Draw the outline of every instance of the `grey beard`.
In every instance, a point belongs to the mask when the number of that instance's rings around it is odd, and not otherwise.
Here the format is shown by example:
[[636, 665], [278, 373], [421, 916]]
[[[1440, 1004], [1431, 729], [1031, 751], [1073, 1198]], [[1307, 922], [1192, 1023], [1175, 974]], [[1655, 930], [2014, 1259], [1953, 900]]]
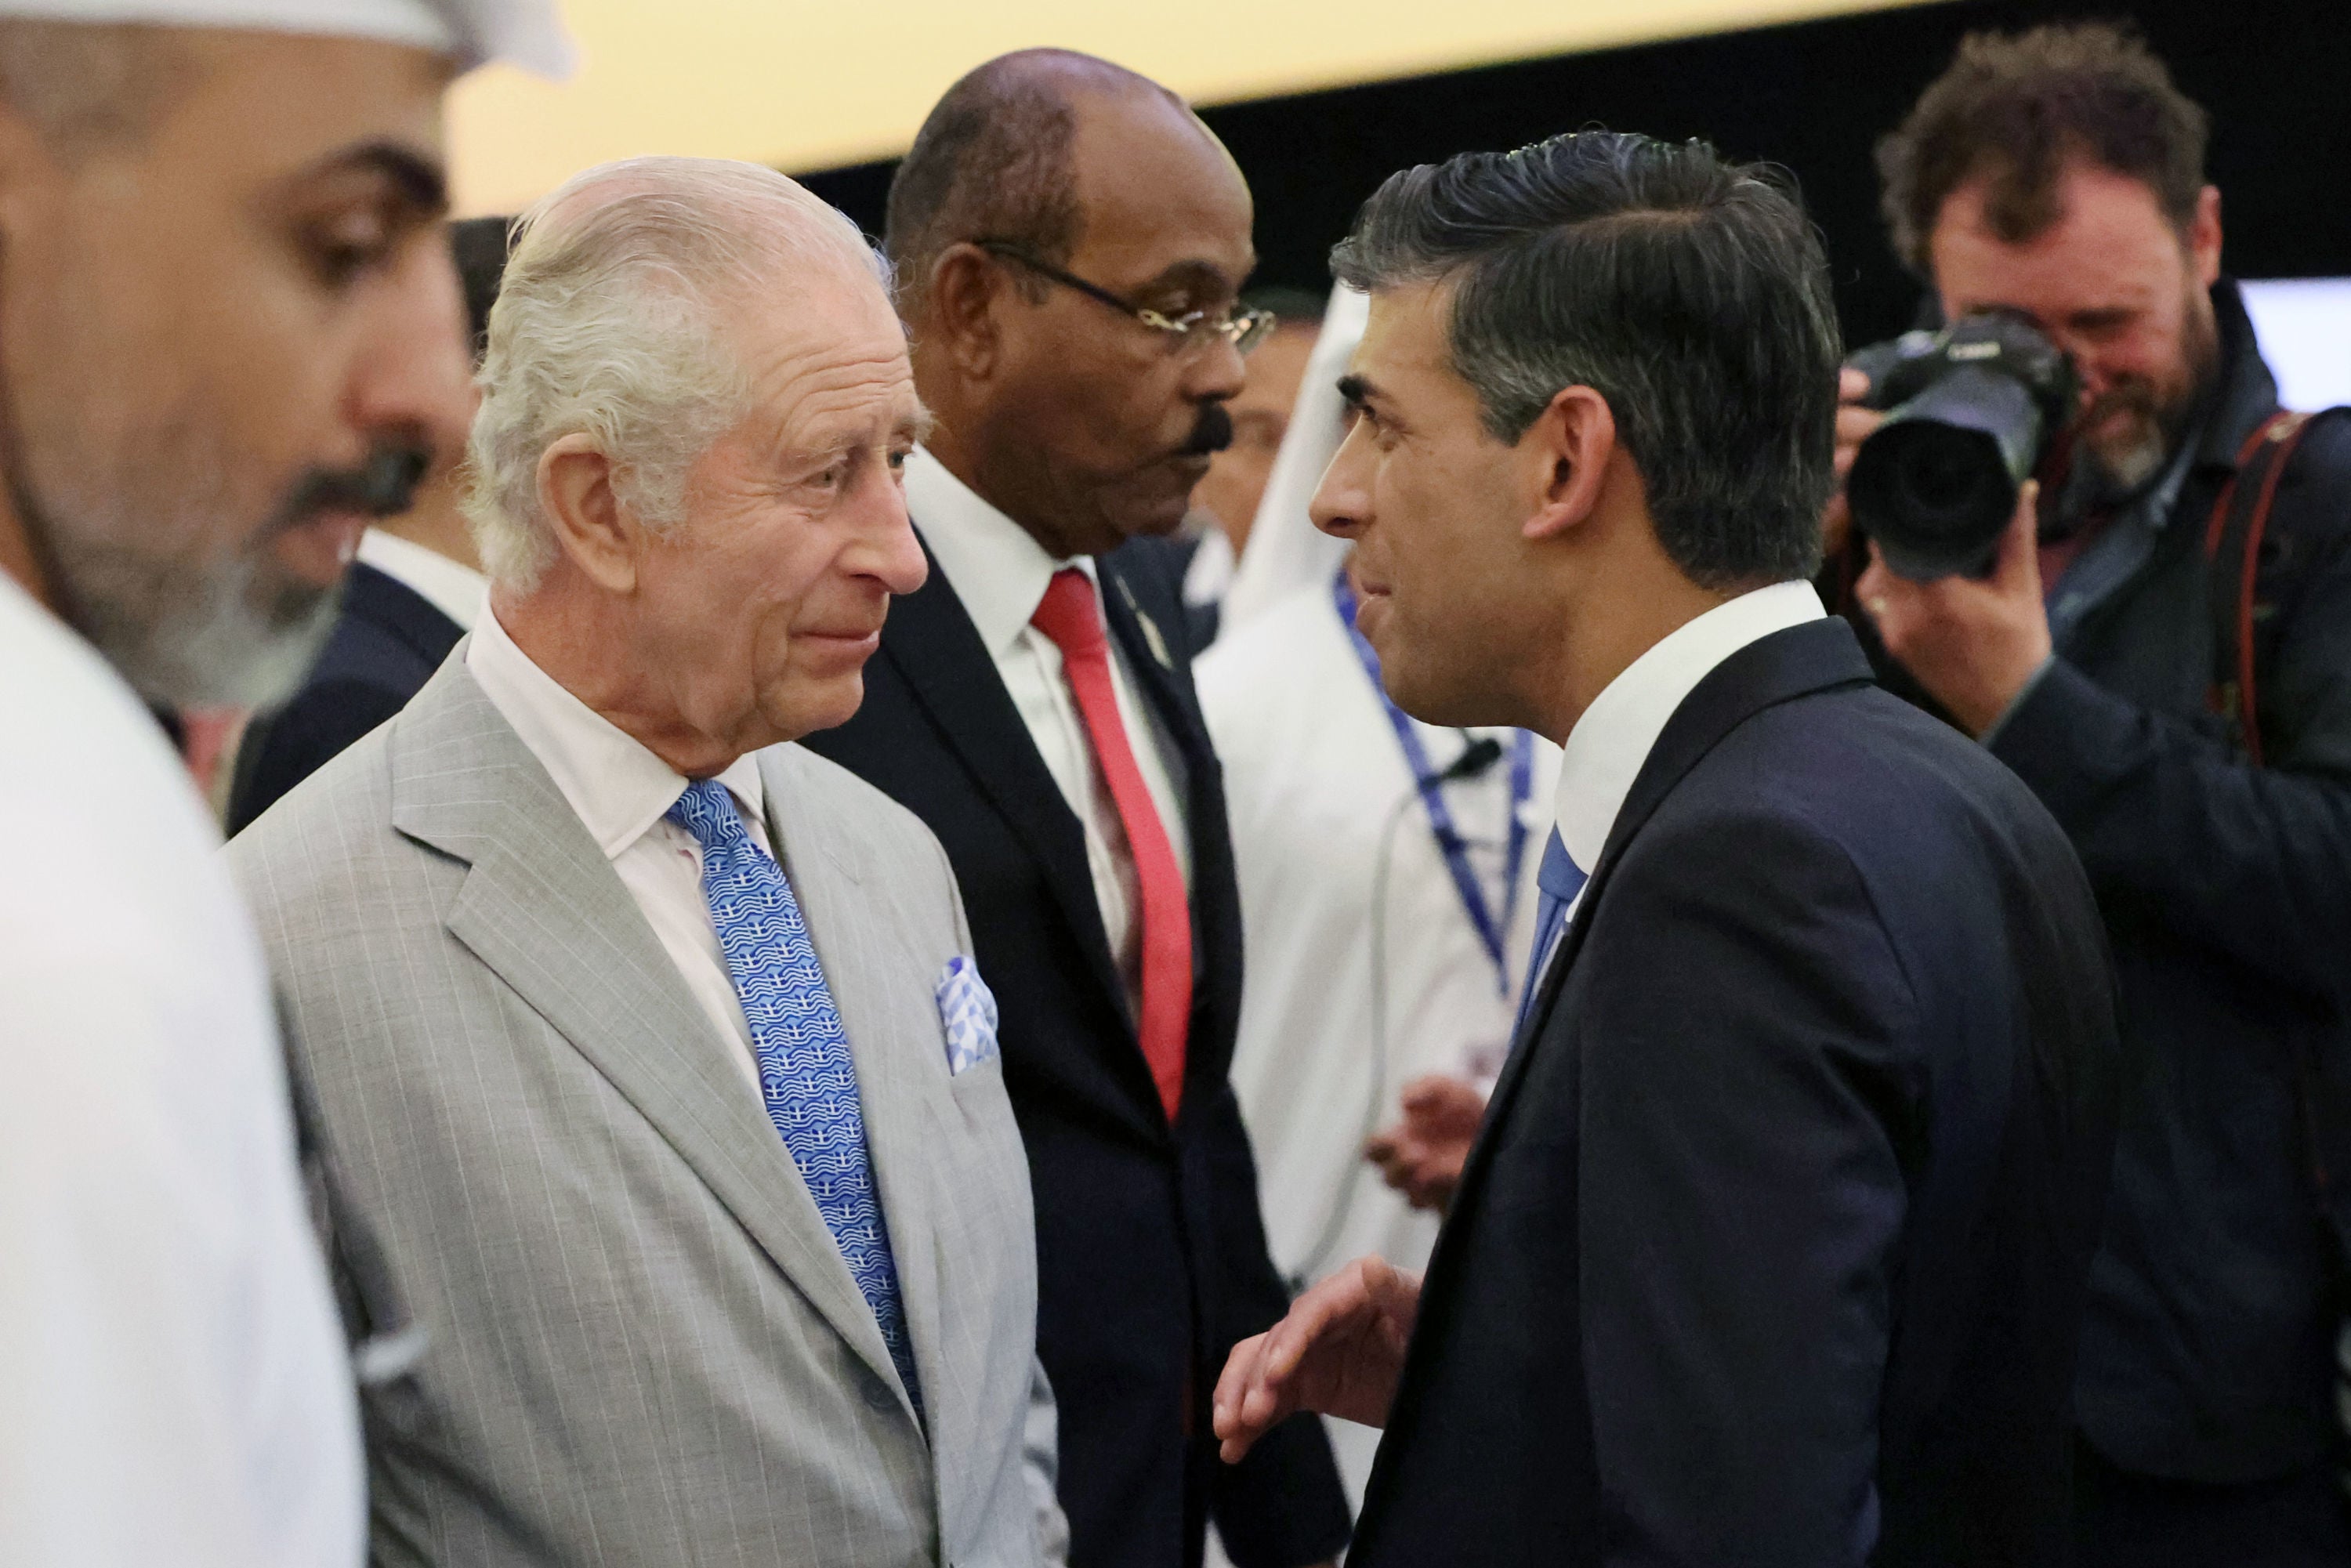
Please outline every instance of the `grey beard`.
[[2162, 466], [2168, 454], [2169, 442], [2160, 432], [2150, 438], [2135, 443], [2119, 455], [2095, 455], [2094, 460], [2105, 487], [2110, 494], [2124, 495], [2134, 493], [2149, 481]]
[[291, 695], [308, 672], [335, 623], [340, 592], [319, 588], [280, 571], [265, 553], [266, 539], [254, 541], [244, 553], [201, 565], [78, 540], [57, 529], [48, 539], [57, 597], [65, 616], [147, 701], [177, 709], [271, 706]]

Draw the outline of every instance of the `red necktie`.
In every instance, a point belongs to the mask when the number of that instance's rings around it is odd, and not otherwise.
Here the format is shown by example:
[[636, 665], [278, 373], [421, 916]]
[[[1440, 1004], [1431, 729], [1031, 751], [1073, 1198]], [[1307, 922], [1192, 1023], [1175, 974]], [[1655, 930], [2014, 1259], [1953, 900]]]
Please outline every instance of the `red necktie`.
[[1193, 959], [1188, 900], [1170, 838], [1125, 734], [1113, 685], [1108, 644], [1092, 580], [1078, 569], [1056, 571], [1031, 622], [1061, 650], [1068, 682], [1127, 837], [1140, 894], [1141, 1002], [1138, 1037], [1167, 1116], [1172, 1124], [1180, 1103], [1191, 1005]]

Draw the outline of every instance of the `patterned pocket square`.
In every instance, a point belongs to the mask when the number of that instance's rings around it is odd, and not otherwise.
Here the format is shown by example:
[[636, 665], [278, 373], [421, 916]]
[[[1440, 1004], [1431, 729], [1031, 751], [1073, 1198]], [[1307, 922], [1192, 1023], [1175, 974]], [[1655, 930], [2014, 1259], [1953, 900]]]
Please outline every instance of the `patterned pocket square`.
[[935, 983], [936, 998], [946, 1035], [946, 1051], [951, 1074], [958, 1074], [999, 1053], [997, 1034], [998, 1013], [996, 1000], [971, 957], [959, 955], [949, 961]]

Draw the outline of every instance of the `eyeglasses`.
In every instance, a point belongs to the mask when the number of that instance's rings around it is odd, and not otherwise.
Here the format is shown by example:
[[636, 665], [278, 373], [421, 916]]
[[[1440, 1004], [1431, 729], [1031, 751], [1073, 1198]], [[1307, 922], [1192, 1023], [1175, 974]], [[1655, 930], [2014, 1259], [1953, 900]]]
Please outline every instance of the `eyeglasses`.
[[1194, 310], [1174, 319], [1157, 310], [1136, 306], [1102, 287], [1050, 264], [1014, 243], [986, 238], [971, 241], [977, 247], [995, 256], [1016, 263], [1047, 279], [1075, 290], [1164, 335], [1176, 351], [1185, 354], [1197, 353], [1220, 338], [1244, 356], [1261, 342], [1277, 323], [1273, 313], [1237, 304], [1222, 318]]

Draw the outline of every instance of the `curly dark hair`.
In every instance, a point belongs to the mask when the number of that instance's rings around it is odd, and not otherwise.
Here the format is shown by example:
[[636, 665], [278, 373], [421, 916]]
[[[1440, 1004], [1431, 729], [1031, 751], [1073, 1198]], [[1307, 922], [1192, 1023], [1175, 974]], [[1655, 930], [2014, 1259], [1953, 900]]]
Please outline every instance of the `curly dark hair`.
[[2174, 86], [2168, 68], [2133, 30], [2112, 23], [2043, 26], [2021, 34], [1976, 33], [1965, 37], [1951, 66], [1925, 91], [1902, 124], [1880, 141], [1876, 153], [1883, 185], [1882, 208], [1896, 255], [1921, 277], [1930, 275], [1929, 237], [1942, 205], [1956, 188], [1980, 176], [1991, 180], [1986, 214], [1999, 238], [2019, 244], [2044, 232], [2059, 216], [2057, 186], [2067, 161], [2080, 158], [2147, 184], [2174, 225], [2184, 231], [2193, 219], [2204, 181], [2209, 116]]

